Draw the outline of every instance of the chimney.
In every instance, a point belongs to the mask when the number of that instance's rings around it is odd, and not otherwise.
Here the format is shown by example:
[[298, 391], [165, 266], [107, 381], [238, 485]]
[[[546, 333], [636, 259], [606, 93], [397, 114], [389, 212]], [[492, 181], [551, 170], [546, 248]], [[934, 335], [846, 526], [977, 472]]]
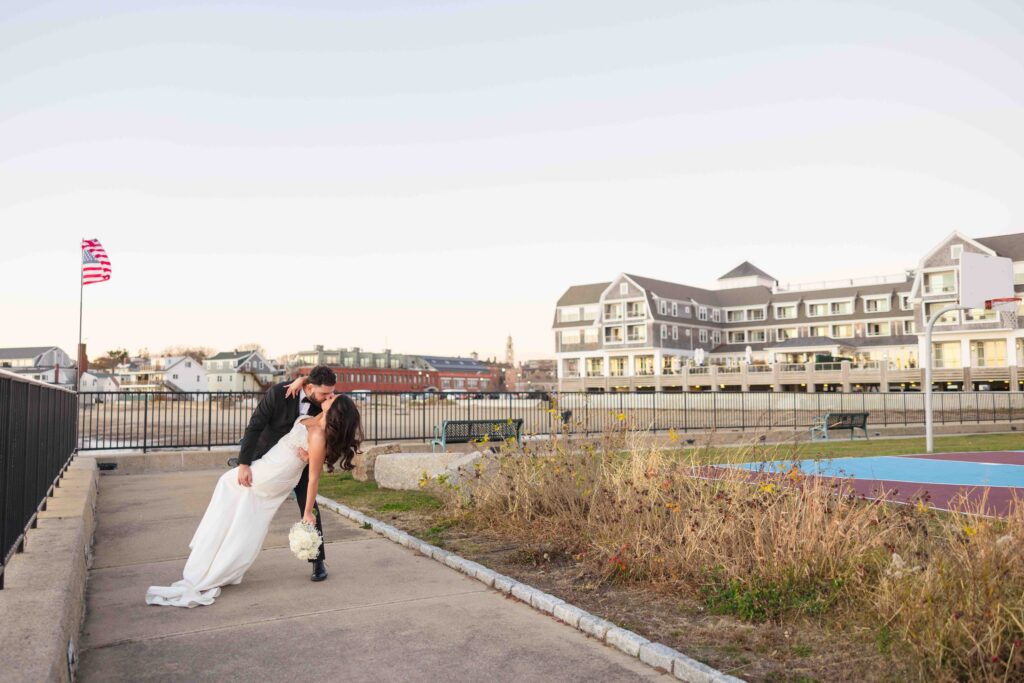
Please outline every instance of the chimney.
[[88, 371], [88, 360], [86, 350], [86, 344], [83, 343], [78, 345], [78, 352], [77, 367], [79, 376]]

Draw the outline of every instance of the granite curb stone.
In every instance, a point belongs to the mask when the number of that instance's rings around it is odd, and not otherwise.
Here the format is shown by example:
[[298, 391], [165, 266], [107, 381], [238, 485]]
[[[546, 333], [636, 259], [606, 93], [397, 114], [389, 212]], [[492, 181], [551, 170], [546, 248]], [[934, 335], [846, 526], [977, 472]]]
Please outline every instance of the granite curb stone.
[[319, 504], [361, 525], [369, 523], [372, 530], [381, 535], [476, 579], [502, 593], [509, 594], [540, 612], [548, 614], [586, 634], [592, 636], [656, 669], [671, 673], [676, 679], [696, 683], [743, 683], [742, 679], [731, 676], [691, 658], [663, 644], [654, 642], [549, 594], [500, 574], [477, 563], [428, 543], [333, 500], [318, 495]]

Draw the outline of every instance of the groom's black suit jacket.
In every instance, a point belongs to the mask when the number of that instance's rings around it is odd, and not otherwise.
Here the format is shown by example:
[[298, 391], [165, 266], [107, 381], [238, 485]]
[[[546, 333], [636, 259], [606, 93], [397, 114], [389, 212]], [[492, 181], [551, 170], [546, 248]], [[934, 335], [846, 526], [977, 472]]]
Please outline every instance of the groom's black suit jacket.
[[[240, 444], [239, 464], [250, 465], [265, 454], [285, 435], [290, 431], [299, 415], [299, 402], [303, 392], [290, 398], [285, 398], [286, 389], [289, 383], [283, 382], [273, 386], [268, 390], [251, 417]], [[318, 415], [321, 411], [320, 406], [310, 401], [308, 416]]]

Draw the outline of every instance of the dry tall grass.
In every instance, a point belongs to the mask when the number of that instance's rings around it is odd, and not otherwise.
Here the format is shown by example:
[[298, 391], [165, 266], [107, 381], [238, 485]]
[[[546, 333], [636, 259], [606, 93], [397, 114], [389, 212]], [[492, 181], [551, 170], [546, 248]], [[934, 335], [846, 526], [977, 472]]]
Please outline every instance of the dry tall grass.
[[468, 521], [529, 543], [541, 543], [574, 556], [583, 567], [610, 580], [643, 582], [700, 596], [710, 608], [749, 620], [784, 620], [803, 614], [819, 619], [825, 628], [852, 621], [873, 630], [881, 653], [910, 663], [922, 680], [1024, 680], [1024, 549], [1024, 509], [1016, 505], [1008, 519], [988, 519], [969, 509], [939, 514], [923, 504], [909, 506], [860, 499], [837, 482], [791, 474], [757, 475], [731, 468], [710, 471], [657, 448], [644, 435], [625, 431], [606, 435], [598, 445], [563, 440], [503, 453], [464, 484], [444, 486], [448, 507]]

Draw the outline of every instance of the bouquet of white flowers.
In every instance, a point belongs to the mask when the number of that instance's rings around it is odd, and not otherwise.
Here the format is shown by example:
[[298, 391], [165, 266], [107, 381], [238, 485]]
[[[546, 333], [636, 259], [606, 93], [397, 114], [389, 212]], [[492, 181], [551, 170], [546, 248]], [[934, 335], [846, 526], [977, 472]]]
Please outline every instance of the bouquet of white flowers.
[[298, 559], [308, 561], [316, 559], [322, 544], [322, 537], [314, 525], [301, 521], [294, 524], [289, 533], [289, 547]]

